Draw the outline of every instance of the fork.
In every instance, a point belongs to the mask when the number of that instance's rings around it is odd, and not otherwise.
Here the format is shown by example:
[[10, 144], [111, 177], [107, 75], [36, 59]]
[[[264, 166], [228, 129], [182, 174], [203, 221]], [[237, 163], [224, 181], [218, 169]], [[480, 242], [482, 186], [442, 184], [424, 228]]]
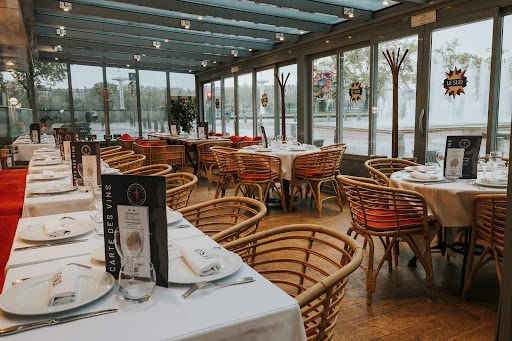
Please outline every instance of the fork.
[[[33, 278], [31, 277], [27, 277], [29, 278], [24, 278], [18, 279], [12, 282], [11, 285], [12, 286], [13, 286], [20, 283], [24, 281]], [[93, 269], [89, 266], [77, 263], [69, 263], [65, 265], [76, 265], [76, 266], [88, 269]]]
[[205, 288], [205, 287], [213, 285], [219, 288], [225, 287], [233, 285], [242, 284], [252, 282], [256, 280], [252, 277], [246, 277], [235, 280], [233, 282], [218, 284], [208, 281], [199, 282], [197, 283], [186, 291], [181, 297], [186, 298], [199, 289]]

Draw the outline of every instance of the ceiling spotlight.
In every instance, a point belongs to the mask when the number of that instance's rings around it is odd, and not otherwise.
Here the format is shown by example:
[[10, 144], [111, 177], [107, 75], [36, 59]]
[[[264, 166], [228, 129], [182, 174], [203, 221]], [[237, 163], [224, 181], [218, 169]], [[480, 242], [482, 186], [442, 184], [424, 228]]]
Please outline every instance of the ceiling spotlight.
[[218, 61], [213, 61], [214, 64], [218, 63], [216, 62]]
[[141, 55], [145, 57], [146, 55], [147, 54], [143, 54]]
[[190, 27], [190, 21], [188, 20], [181, 20], [181, 27], [185, 29], [189, 29]]
[[130, 67], [129, 63], [128, 65], [127, 63], [126, 67]]
[[303, 30], [299, 30], [299, 31], [300, 34], [304, 34], [306, 32]]
[[284, 40], [284, 34], [282, 33], [276, 33], [275, 35], [276, 39], [280, 39], [278, 40], [282, 41]]
[[60, 26], [60, 28], [56, 29], [57, 36], [58, 34], [61, 38], [62, 37], [66, 36], [66, 31], [63, 26]]
[[389, 5], [389, 4], [388, 0], [383, 0], [383, 5]]
[[198, 14], [198, 18], [197, 16], [198, 20], [203, 20], [203, 16], [199, 15]]
[[192, 72], [192, 70], [187, 70], [190, 72]]
[[164, 39], [164, 43], [165, 41], [167, 44], [168, 40], [169, 39]]
[[58, 61], [60, 59], [57, 57], [55, 57], [55, 60]]
[[231, 55], [235, 57], [238, 57], [238, 51], [236, 50], [231, 50]]
[[159, 41], [153, 41], [153, 47], [158, 48], [160, 48], [161, 44]]
[[352, 36], [350, 35], [349, 34], [348, 39], [352, 39]]
[[251, 52], [254, 50], [251, 48], [249, 48], [248, 51]]
[[344, 7], [344, 14], [348, 16], [349, 18], [353, 18], [354, 16], [354, 8], [352, 8]]
[[64, 11], [69, 12], [72, 8], [72, 4], [68, 2], [66, 2], [60, 1], [59, 4], [59, 8], [63, 10]]
[[327, 40], [324, 42], [328, 43], [331, 41]]
[[10, 61], [6, 61], [5, 64], [5, 65], [10, 66], [14, 66], [14, 62]]
[[134, 53], [133, 58], [134, 60], [139, 61], [141, 60], [141, 55], [135, 54]]
[[58, 45], [54, 46], [54, 52], [62, 52], [62, 47], [61, 45]]
[[208, 62], [205, 60], [201, 62], [201, 64], [203, 67], [207, 67]]

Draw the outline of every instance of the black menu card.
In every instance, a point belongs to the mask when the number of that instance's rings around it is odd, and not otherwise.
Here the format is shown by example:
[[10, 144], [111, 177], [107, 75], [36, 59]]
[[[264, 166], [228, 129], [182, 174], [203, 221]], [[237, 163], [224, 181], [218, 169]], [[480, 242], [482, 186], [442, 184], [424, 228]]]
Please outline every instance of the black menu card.
[[456, 155], [458, 154], [463, 155], [462, 160], [462, 168], [461, 179], [477, 179], [477, 168], [482, 137], [483, 136], [447, 136], [445, 155], [444, 168], [446, 171], [447, 165], [453, 166], [454, 162], [452, 155]]
[[262, 136], [263, 144], [264, 148], [268, 148], [268, 141], [267, 136], [265, 130], [265, 129], [262, 125], [261, 127]]
[[30, 132], [31, 142], [34, 143], [41, 143], [40, 129], [41, 131], [40, 123], [34, 123], [30, 124]]
[[170, 135], [175, 136], [180, 134], [180, 125], [178, 121], [169, 121], [169, 131]]
[[61, 155], [66, 156], [67, 152], [64, 147], [64, 142], [69, 142], [76, 141], [77, 139], [77, 134], [72, 132], [64, 132], [62, 133], [57, 133], [57, 137], [56, 140], [58, 140], [58, 145], [60, 149]]
[[143, 250], [136, 263], [152, 262], [156, 273], [156, 282], [158, 286], [168, 287], [168, 251], [166, 205], [166, 178], [161, 176], [115, 175], [101, 175], [103, 207], [104, 241], [105, 248], [106, 270], [117, 279], [122, 265], [121, 260], [115, 248], [115, 242], [114, 231], [119, 228], [120, 233], [126, 232], [135, 225], [144, 231]]
[[208, 138], [208, 122], [199, 122], [197, 126], [198, 138]]
[[99, 142], [83, 142], [80, 141], [76, 142], [70, 142], [70, 150], [73, 184], [76, 184], [76, 179], [82, 178], [89, 184], [89, 180], [93, 186], [101, 185], [100, 146]]

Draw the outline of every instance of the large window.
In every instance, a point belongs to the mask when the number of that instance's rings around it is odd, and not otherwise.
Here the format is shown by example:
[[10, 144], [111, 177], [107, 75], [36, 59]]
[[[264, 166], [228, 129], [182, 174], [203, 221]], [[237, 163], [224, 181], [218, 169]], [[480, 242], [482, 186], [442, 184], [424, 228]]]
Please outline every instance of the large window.
[[230, 135], [235, 135], [235, 114], [234, 79], [233, 77], [224, 79], [224, 109], [223, 113], [224, 117], [224, 121], [223, 123], [224, 127], [223, 132], [227, 133]]
[[416, 104], [417, 64], [417, 56], [418, 40], [417, 36], [414, 36], [386, 42], [378, 44], [378, 61], [377, 104], [375, 145], [371, 152], [378, 155], [385, 155], [391, 158], [392, 152], [393, 96], [393, 88], [391, 71], [390, 67], [383, 54], [388, 51], [392, 57], [394, 52], [397, 56], [397, 52], [400, 47], [400, 60], [407, 49], [409, 50], [400, 68], [398, 88], [398, 157], [411, 157], [414, 153], [414, 140]]
[[336, 55], [315, 59], [313, 63], [313, 143], [317, 145], [328, 145], [335, 143], [336, 119], [336, 104], [337, 92], [336, 88], [337, 80], [337, 76]]
[[510, 150], [510, 140], [512, 112], [512, 15], [504, 17], [503, 47], [502, 52], [501, 81], [500, 86], [499, 112], [497, 133], [496, 150], [502, 151], [506, 157], [509, 157]]
[[137, 104], [135, 70], [115, 68], [106, 68], [106, 74], [108, 87], [115, 89], [115, 93], [109, 97], [112, 101], [109, 104], [110, 134], [118, 134], [129, 134], [133, 137], [138, 136], [139, 132], [138, 125]]
[[[428, 142], [427, 161], [436, 150], [445, 150], [446, 136], [451, 135], [484, 135], [479, 154], [485, 154], [488, 113], [490, 66], [492, 43], [493, 21], [490, 19], [465, 25], [437, 30], [432, 33], [432, 46], [430, 88]], [[462, 79], [466, 77], [466, 83], [463, 92], [458, 92], [456, 87], [446, 89], [444, 85], [445, 79]]]
[[222, 114], [221, 110], [222, 106], [221, 85], [221, 84], [220, 80], [212, 83], [214, 87], [213, 96], [213, 107], [215, 123], [215, 127], [209, 127], [209, 131], [214, 131], [218, 133], [222, 133], [223, 132], [222, 125], [223, 120], [222, 119]]
[[140, 82], [140, 96], [142, 116], [142, 128], [143, 136], [146, 136], [148, 132], [162, 132], [167, 131], [168, 122], [167, 111], [166, 109], [167, 105], [166, 96], [167, 98], [167, 84], [165, 72], [140, 70], [139, 72]]
[[[285, 89], [285, 96], [286, 130], [286, 136], [290, 136], [297, 137], [297, 64], [284, 66], [279, 68], [278, 74], [280, 80], [282, 74], [285, 81], [289, 73], [289, 77]], [[279, 119], [277, 123], [279, 135], [282, 131], [281, 125], [282, 115], [282, 109], [280, 90], [279, 90], [278, 105], [279, 103], [278, 114]]]
[[204, 121], [207, 122], [210, 127], [214, 126], [213, 125], [213, 98], [212, 87], [212, 83], [211, 83], [204, 84], [203, 89], [204, 114]]
[[347, 148], [346, 152], [351, 154], [368, 155], [369, 127], [369, 104], [370, 82], [370, 48], [366, 47], [359, 49], [353, 50], [341, 53], [340, 58], [340, 82], [343, 81], [343, 92], [340, 98], [340, 111], [339, 128], [341, 136], [340, 141], [347, 144]]
[[[104, 108], [102, 98], [96, 91], [97, 88], [100, 91], [104, 89], [103, 78], [103, 72], [101, 67], [88, 66], [82, 65], [71, 65], [71, 76], [74, 107], [75, 124], [76, 130], [80, 138], [84, 138], [88, 134], [93, 134], [97, 135], [98, 139], [103, 139], [105, 132], [105, 121]], [[71, 124], [65, 122], [62, 124]]]
[[[238, 96], [238, 106], [239, 128], [239, 136], [253, 136], [253, 114], [252, 91], [252, 72], [247, 74], [239, 75], [238, 78], [238, 88], [237, 92]], [[258, 129], [258, 136], [259, 134], [259, 127]]]
[[175, 100], [181, 98], [186, 98], [190, 100], [195, 100], [196, 93], [195, 92], [195, 76], [191, 74], [179, 73], [169, 73], [170, 81], [170, 89], [171, 99]]
[[[275, 113], [274, 109], [275, 105], [274, 100], [274, 68], [256, 72], [257, 92], [257, 100], [260, 101], [256, 103], [258, 110], [258, 121], [257, 129], [259, 135], [260, 133], [262, 125], [265, 129], [265, 131], [268, 138], [273, 138], [275, 135]], [[266, 107], [264, 103], [266, 99]], [[262, 103], [262, 97], [264, 100]]]

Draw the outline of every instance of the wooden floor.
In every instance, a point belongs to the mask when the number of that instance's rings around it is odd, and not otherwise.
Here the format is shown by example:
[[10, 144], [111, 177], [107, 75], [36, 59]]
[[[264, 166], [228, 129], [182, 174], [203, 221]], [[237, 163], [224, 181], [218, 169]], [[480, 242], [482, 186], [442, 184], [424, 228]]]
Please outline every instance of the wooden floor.
[[[458, 295], [462, 257], [448, 258], [439, 254], [433, 254], [437, 299], [433, 301], [429, 299], [425, 287], [424, 271], [419, 264], [417, 268], [408, 268], [407, 264], [412, 255], [406, 244], [400, 243], [399, 265], [390, 272], [386, 266], [380, 271], [371, 307], [366, 304], [365, 272], [360, 268], [351, 275], [347, 286], [346, 295], [339, 313], [334, 340], [493, 340], [497, 315], [497, 304], [499, 296], [499, 287], [494, 265], [489, 263], [477, 273], [469, 301], [462, 300]], [[344, 232], [350, 227], [349, 207], [345, 205], [342, 213], [332, 199], [324, 202], [322, 218], [317, 218], [316, 207], [309, 207], [309, 200], [299, 200], [295, 212], [283, 214], [279, 206], [269, 206], [268, 213], [260, 225], [260, 230], [296, 223], [315, 223]], [[211, 191], [207, 190], [206, 180], [202, 179], [194, 190], [189, 204], [200, 203], [214, 198], [214, 183]], [[383, 248], [376, 246], [376, 257], [383, 257]], [[229, 190], [227, 195], [232, 195], [233, 191]]]

